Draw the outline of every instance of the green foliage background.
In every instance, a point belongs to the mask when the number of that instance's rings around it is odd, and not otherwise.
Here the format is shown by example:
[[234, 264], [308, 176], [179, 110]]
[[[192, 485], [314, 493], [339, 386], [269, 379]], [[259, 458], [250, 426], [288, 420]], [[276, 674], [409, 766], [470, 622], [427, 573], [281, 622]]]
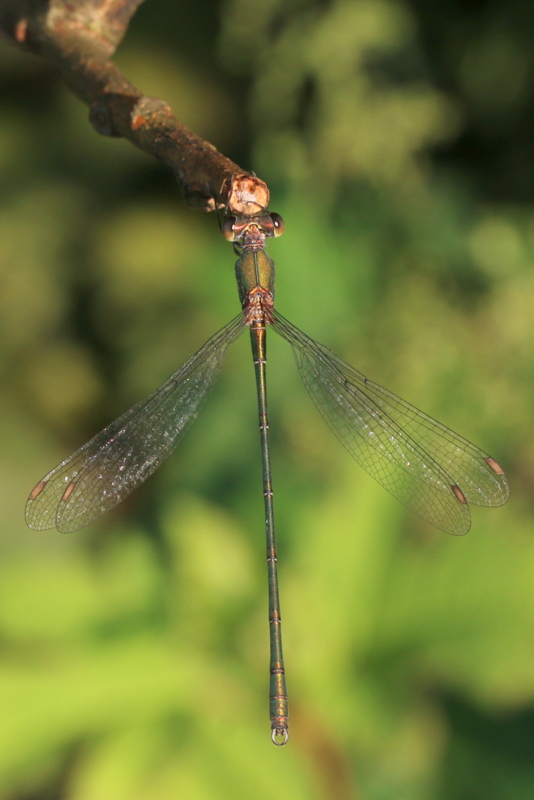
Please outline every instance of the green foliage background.
[[185, 207], [171, 178], [158, 164], [123, 141], [99, 138], [87, 123], [87, 112], [45, 63], [2, 45], [0, 52], [0, 471], [0, 798], [8, 800], [249, 800], [530, 800], [534, 795], [534, 529], [532, 516], [534, 349], [534, 182], [532, 5], [522, 0], [469, 3], [377, 0], [231, 0], [193, 4], [184, 0], [145, 0], [115, 60], [146, 93], [167, 99], [181, 120], [272, 186], [272, 208], [285, 216], [287, 234], [269, 248], [277, 264], [277, 305], [284, 315], [360, 369], [487, 449], [507, 469], [513, 496], [502, 510], [476, 509], [469, 537], [446, 537], [412, 516], [360, 470], [331, 435], [307, 397], [285, 344], [270, 336], [270, 400], [285, 646], [291, 706], [291, 740], [285, 749], [271, 746], [268, 722], [268, 636], [260, 464], [252, 367], [245, 337], [231, 349], [218, 388], [178, 452], [132, 499], [89, 529], [73, 536], [28, 532], [21, 516], [28, 491], [47, 470], [171, 373], [238, 310], [232, 255], [214, 220]]

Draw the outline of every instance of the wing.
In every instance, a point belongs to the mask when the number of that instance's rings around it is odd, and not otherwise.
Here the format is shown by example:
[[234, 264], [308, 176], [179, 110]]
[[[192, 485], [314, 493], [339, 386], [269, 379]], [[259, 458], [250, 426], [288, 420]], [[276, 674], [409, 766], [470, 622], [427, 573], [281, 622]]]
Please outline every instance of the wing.
[[179, 370], [166, 381], [152, 394], [131, 408], [44, 477], [33, 489], [26, 504], [26, 522], [31, 529], [40, 530], [57, 527], [61, 532], [70, 532], [82, 528], [121, 501], [144, 481], [172, 451], [194, 420], [218, 377], [227, 348], [241, 334], [245, 327], [243, 316], [239, 315], [217, 333]]
[[325, 347], [311, 339], [275, 311], [273, 328], [291, 344], [302, 379], [313, 401], [330, 427], [349, 452], [370, 475], [406, 506], [435, 526], [447, 532], [459, 535], [466, 533], [471, 525], [468, 503], [489, 506], [500, 506], [508, 499], [508, 485], [502, 469], [487, 453], [352, 368]]

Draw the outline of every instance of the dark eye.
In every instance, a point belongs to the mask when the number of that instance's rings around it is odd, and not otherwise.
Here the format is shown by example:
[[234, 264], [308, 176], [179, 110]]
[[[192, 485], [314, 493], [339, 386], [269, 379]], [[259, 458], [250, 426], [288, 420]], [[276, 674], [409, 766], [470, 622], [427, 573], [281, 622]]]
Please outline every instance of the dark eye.
[[270, 216], [274, 226], [274, 237], [278, 237], [282, 235], [285, 228], [285, 224], [282, 216], [276, 213], [271, 213]]
[[231, 216], [226, 218], [222, 225], [221, 230], [222, 233], [225, 238], [226, 239], [231, 242], [235, 240], [235, 233], [234, 228], [236, 221], [236, 216]]

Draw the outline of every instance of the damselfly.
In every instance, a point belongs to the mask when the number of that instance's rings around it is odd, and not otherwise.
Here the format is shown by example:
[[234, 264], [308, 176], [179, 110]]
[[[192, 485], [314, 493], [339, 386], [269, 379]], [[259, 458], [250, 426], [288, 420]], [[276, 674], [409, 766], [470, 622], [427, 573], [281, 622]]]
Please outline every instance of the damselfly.
[[291, 345], [301, 377], [315, 405], [342, 444], [363, 468], [402, 503], [436, 527], [453, 534], [463, 535], [470, 529], [470, 505], [500, 506], [508, 499], [508, 485], [500, 465], [484, 451], [366, 377], [298, 329], [274, 309], [274, 264], [265, 251], [266, 239], [278, 236], [284, 231], [281, 216], [264, 211], [253, 216], [226, 216], [221, 230], [239, 254], [235, 272], [243, 311], [211, 338], [189, 361], [147, 398], [139, 402], [45, 476], [33, 489], [26, 504], [26, 521], [30, 528], [38, 530], [54, 528], [66, 533], [84, 527], [125, 498], [149, 476], [172, 451], [197, 416], [220, 371], [228, 347], [248, 328], [250, 332], [257, 390], [263, 473], [269, 591], [270, 655], [270, 712], [273, 743], [280, 745], [288, 740], [288, 707], [282, 647], [266, 383], [266, 328], [271, 327]]

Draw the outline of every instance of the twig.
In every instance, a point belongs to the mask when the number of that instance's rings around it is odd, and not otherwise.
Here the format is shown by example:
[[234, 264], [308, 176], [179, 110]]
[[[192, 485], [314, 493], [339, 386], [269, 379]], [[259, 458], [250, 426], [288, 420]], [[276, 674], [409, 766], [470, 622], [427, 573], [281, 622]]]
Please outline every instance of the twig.
[[89, 118], [96, 131], [104, 136], [122, 136], [161, 161], [175, 174], [188, 205], [204, 211], [226, 208], [234, 215], [252, 216], [267, 208], [269, 200], [269, 190], [264, 182], [243, 170], [177, 120], [171, 109], [163, 100], [145, 95], [125, 77], [110, 59], [125, 33], [130, 19], [143, 0], [0, 0], [0, 30], [12, 43], [42, 56], [57, 67], [69, 87], [90, 109]]

